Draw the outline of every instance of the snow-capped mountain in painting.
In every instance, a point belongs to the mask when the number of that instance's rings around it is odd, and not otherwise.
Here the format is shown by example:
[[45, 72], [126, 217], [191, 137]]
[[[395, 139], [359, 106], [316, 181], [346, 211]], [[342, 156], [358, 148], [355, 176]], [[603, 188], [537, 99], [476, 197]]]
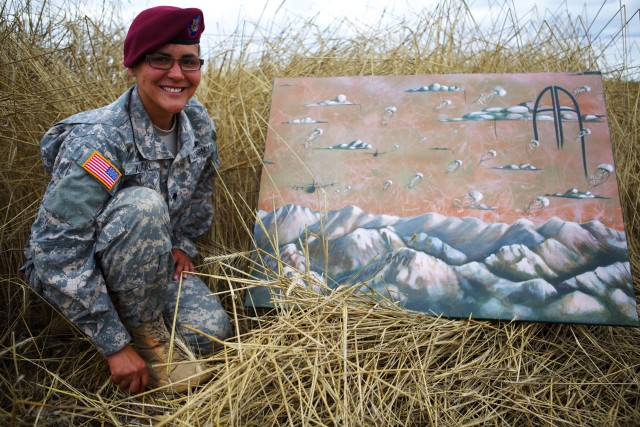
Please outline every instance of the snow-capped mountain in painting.
[[[450, 217], [431, 212], [408, 218], [389, 215], [371, 215], [354, 205], [323, 213], [298, 205], [289, 204], [270, 212], [260, 211], [254, 235], [258, 247], [271, 254], [278, 253], [278, 257], [262, 257], [266, 271], [276, 271], [277, 258], [291, 271], [306, 272], [317, 280], [323, 280], [330, 288], [342, 285], [360, 286], [363, 292], [373, 291], [391, 298], [408, 309], [452, 317], [506, 319], [576, 323], [599, 323], [619, 325], [638, 325], [638, 318], [625, 234], [595, 221], [580, 224], [555, 218], [538, 225], [527, 219], [520, 219], [511, 224], [487, 223], [472, 217]], [[256, 292], [252, 299], [255, 305], [269, 305], [263, 294]]]

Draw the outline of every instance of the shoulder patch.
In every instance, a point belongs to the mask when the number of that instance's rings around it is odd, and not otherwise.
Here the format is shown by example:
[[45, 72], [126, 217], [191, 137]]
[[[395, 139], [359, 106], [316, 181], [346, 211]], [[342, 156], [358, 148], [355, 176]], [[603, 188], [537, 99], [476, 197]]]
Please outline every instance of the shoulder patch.
[[103, 156], [96, 151], [94, 151], [84, 163], [82, 167], [106, 186], [110, 191], [123, 174], [114, 166]]

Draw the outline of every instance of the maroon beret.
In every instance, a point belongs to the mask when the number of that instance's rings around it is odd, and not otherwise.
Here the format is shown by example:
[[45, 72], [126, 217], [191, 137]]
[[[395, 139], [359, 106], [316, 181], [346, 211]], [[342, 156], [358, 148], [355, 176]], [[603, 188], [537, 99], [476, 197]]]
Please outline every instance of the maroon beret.
[[203, 12], [197, 8], [181, 8], [169, 6], [159, 6], [144, 10], [135, 17], [129, 29], [124, 42], [124, 66], [133, 67], [147, 54], [166, 44], [198, 44], [200, 40], [200, 35], [205, 30]]

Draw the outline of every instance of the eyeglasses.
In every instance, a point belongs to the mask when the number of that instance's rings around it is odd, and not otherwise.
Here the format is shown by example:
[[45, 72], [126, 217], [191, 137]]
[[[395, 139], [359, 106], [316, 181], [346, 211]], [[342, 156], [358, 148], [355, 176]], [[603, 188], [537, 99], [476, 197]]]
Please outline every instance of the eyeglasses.
[[197, 57], [186, 57], [175, 59], [169, 56], [160, 54], [151, 54], [145, 56], [146, 60], [152, 68], [163, 70], [170, 70], [173, 65], [173, 61], [178, 62], [182, 71], [196, 71], [200, 70], [205, 61]]

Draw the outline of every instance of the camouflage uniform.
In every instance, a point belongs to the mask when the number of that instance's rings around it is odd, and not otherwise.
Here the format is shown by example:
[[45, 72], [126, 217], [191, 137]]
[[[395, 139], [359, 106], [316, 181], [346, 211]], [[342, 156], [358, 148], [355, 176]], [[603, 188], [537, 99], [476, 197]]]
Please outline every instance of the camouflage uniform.
[[[57, 124], [47, 132], [40, 145], [44, 168], [51, 177], [25, 250], [27, 262], [23, 269], [31, 286], [57, 307], [107, 356], [119, 350], [132, 340], [126, 327], [136, 327], [163, 314], [166, 322], [172, 324], [177, 301], [177, 325], [186, 324], [223, 340], [232, 334], [229, 319], [219, 302], [203, 282], [193, 275], [183, 279], [181, 288], [172, 280], [173, 266], [172, 247], [182, 249], [193, 258], [197, 253], [194, 239], [206, 232], [214, 215], [211, 199], [214, 178], [218, 164], [214, 125], [203, 106], [192, 98], [178, 116], [178, 154], [174, 157], [155, 133], [135, 85], [112, 104], [102, 108], [77, 114]], [[211, 341], [178, 326], [187, 342], [198, 351], [205, 352], [212, 350]]]

